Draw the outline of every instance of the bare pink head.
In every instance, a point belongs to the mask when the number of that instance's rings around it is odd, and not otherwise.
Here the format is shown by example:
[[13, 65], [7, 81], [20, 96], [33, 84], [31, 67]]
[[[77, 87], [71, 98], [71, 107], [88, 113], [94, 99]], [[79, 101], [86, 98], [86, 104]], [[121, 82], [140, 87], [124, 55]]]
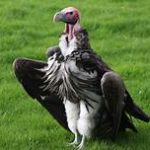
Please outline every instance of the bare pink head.
[[68, 7], [66, 8], [65, 8], [59, 12], [57, 12], [54, 16], [53, 20], [56, 22], [64, 22], [65, 24], [65, 29], [64, 31], [67, 35], [68, 33], [69, 38], [72, 39], [74, 35], [74, 33], [81, 29], [79, 22], [80, 20], [80, 14], [78, 10], [79, 9], [77, 9], [73, 7]]

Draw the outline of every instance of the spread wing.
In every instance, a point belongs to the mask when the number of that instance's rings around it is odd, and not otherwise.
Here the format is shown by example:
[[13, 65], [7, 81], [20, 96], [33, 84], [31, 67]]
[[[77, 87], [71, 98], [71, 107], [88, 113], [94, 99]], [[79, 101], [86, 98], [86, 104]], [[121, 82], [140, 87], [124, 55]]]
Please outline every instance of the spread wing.
[[67, 124], [65, 111], [64, 106], [61, 99], [55, 94], [54, 93], [50, 93], [49, 90], [44, 90], [40, 88], [43, 84], [47, 84], [48, 83], [44, 83], [43, 76], [46, 74], [43, 72], [39, 70], [46, 67], [47, 67], [47, 63], [39, 61], [37, 61], [29, 59], [19, 58], [21, 59], [16, 59], [13, 64], [15, 73], [17, 78], [22, 85], [25, 90], [32, 98], [37, 99], [38, 102], [45, 108], [46, 108], [51, 115], [65, 128], [68, 129], [68, 125]]

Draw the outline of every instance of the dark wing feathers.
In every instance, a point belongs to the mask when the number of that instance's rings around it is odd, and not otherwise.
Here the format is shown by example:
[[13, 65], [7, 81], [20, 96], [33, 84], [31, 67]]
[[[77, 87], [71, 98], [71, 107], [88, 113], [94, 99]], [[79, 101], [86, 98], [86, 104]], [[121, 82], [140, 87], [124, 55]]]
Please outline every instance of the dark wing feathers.
[[40, 96], [45, 96], [49, 94], [48, 91], [44, 91], [40, 89], [40, 86], [42, 86], [42, 78], [44, 75], [45, 74], [37, 69], [39, 69], [43, 68], [47, 66], [47, 63], [42, 62], [38, 61], [36, 61], [28, 59], [16, 59], [14, 63], [14, 67], [15, 73], [19, 81], [20, 81], [27, 92], [32, 98], [40, 98]]
[[15, 60], [13, 65], [16, 76], [19, 81], [22, 85], [25, 90], [32, 98], [37, 99], [40, 104], [45, 108], [46, 108], [51, 115], [65, 128], [68, 129], [68, 127], [66, 118], [65, 109], [62, 100], [57, 96], [53, 93], [51, 93], [47, 90], [45, 91], [41, 90], [40, 86], [42, 86], [43, 82], [42, 78], [44, 74], [44, 73], [38, 70], [47, 66], [47, 63], [44, 62], [27, 59], [20, 58]]
[[55, 53], [59, 51], [60, 51], [60, 50], [59, 46], [52, 46], [54, 47], [49, 47], [47, 50], [46, 54], [48, 58], [50, 57]]
[[[103, 60], [94, 53], [91, 51], [85, 51], [83, 54], [83, 65], [86, 66], [92, 70], [92, 69], [96, 69], [99, 75], [101, 81], [102, 76], [107, 72], [114, 71], [108, 67], [103, 61]], [[125, 111], [132, 116], [143, 121], [148, 122], [150, 119], [150, 117], [143, 112], [133, 101], [132, 97], [130, 95], [126, 89], [125, 91]]]
[[109, 66], [104, 63], [100, 56], [97, 56], [94, 52], [90, 51], [86, 51], [82, 54], [83, 64], [85, 67], [90, 69], [91, 70], [97, 70], [99, 78], [101, 79], [104, 74], [105, 73], [111, 71], [112, 71], [110, 67], [109, 69]]
[[[116, 87], [112, 87], [112, 83], [116, 83], [119, 81], [114, 81], [115, 78], [113, 78], [112, 81], [108, 81], [109, 85], [110, 85], [110, 89], [106, 88], [106, 92], [104, 95], [104, 92], [101, 88], [103, 96], [107, 96], [108, 95], [105, 100], [109, 106], [109, 107], [106, 106], [107, 111], [111, 113], [106, 114], [108, 115], [106, 121], [103, 123], [107, 125], [105, 127], [101, 125], [101, 129], [105, 129], [103, 135], [104, 133], [114, 136], [111, 138], [115, 138], [116, 135], [119, 130], [124, 130], [127, 128], [129, 128], [136, 132], [138, 131], [136, 129], [132, 122], [131, 118], [127, 116], [127, 114], [143, 121], [147, 122], [150, 120], [149, 116], [144, 113], [133, 101], [127, 90], [125, 89], [124, 93], [122, 93], [122, 100], [124, 104], [123, 107], [120, 103], [120, 101], [117, 101], [117, 103], [113, 102], [118, 98], [118, 96], [115, 98], [114, 94], [117, 92], [116, 89], [118, 86], [117, 84]], [[112, 70], [105, 64], [101, 58], [96, 56], [92, 51], [84, 51], [81, 58], [83, 58], [79, 61], [82, 61], [82, 66], [84, 66], [85, 70], [88, 71], [97, 70], [99, 78], [100, 78], [100, 82], [101, 84], [101, 80], [105, 75], [106, 73], [111, 72], [114, 74]], [[120, 92], [121, 85], [118, 90], [119, 94], [121, 91]], [[123, 84], [122, 86], [124, 88], [125, 88]], [[110, 120], [112, 120], [111, 122], [110, 124]], [[118, 126], [120, 123], [120, 127]], [[109, 115], [110, 117], [110, 118], [108, 117]]]

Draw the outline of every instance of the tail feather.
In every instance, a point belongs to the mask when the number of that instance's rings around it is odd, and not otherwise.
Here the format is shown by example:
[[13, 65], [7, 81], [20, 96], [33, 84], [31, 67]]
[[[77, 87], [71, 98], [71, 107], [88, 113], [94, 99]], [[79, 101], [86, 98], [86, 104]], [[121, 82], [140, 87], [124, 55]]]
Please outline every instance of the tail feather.
[[140, 108], [134, 103], [129, 93], [126, 91], [127, 96], [126, 99], [125, 104], [126, 102], [126, 108], [125, 108], [128, 113], [132, 116], [136, 118], [145, 122], [149, 122], [150, 120], [150, 116], [149, 116]]

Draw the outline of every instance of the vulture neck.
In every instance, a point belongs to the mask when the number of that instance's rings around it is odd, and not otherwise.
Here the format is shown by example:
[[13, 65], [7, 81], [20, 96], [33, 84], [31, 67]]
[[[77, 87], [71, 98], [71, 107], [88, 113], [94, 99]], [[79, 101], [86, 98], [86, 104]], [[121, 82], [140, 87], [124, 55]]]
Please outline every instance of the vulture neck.
[[65, 27], [65, 28], [64, 32], [60, 38], [59, 46], [61, 50], [63, 56], [66, 57], [66, 56], [71, 54], [73, 51], [78, 50], [87, 50], [91, 49], [89, 42], [88, 35], [85, 29], [82, 29], [78, 21], [75, 25], [66, 24]]

